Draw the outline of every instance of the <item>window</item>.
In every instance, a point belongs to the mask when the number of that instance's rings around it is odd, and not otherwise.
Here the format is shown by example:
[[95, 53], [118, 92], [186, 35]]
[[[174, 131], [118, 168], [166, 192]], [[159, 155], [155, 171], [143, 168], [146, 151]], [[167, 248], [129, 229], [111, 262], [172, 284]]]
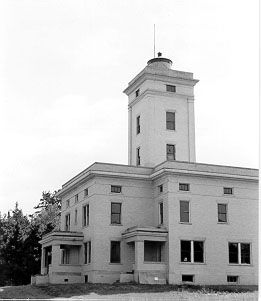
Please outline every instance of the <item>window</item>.
[[91, 241], [84, 243], [84, 264], [92, 263], [91, 262]]
[[179, 183], [179, 190], [182, 191], [190, 191], [190, 185], [186, 183]]
[[166, 85], [166, 91], [171, 92], [176, 92], [176, 86], [172, 85]]
[[140, 148], [139, 146], [136, 150], [136, 165], [139, 166], [141, 161], [140, 154]]
[[160, 194], [161, 193], [163, 192], [163, 185], [162, 184], [158, 186], [158, 190]]
[[70, 262], [70, 249], [68, 249], [64, 247], [63, 246], [61, 260], [61, 264], [69, 264]]
[[73, 217], [75, 217], [74, 221], [75, 225], [77, 224], [77, 220], [78, 216], [77, 218], [78, 212], [76, 208], [75, 210], [75, 216]]
[[110, 262], [113, 263], [120, 263], [120, 241], [111, 241], [110, 258]]
[[223, 193], [227, 195], [232, 195], [233, 193], [233, 188], [229, 187], [224, 187], [223, 189]]
[[121, 193], [122, 191], [122, 187], [121, 186], [111, 185], [111, 192], [114, 193]]
[[173, 112], [166, 112], [166, 129], [171, 130], [175, 130], [175, 113]]
[[194, 282], [194, 275], [182, 275], [182, 282]]
[[136, 120], [136, 133], [139, 134], [140, 132], [140, 116], [138, 116]]
[[188, 223], [190, 222], [189, 209], [189, 201], [180, 201], [180, 222], [184, 223]]
[[250, 243], [231, 243], [230, 241], [229, 246], [229, 263], [232, 264], [250, 264]]
[[89, 204], [88, 204], [84, 206], [83, 207], [83, 226], [88, 226], [89, 224]]
[[227, 204], [218, 204], [218, 222], [225, 223], [227, 223]]
[[70, 214], [67, 214], [65, 217], [65, 231], [70, 231]]
[[153, 241], [144, 241], [144, 261], [147, 262], [161, 262], [161, 247], [162, 243], [161, 242]]
[[181, 240], [181, 262], [201, 263], [205, 262], [204, 261], [204, 242], [202, 241], [197, 241]]
[[88, 196], [88, 188], [84, 189], [84, 195], [85, 197]]
[[175, 145], [167, 144], [167, 160], [175, 160]]
[[111, 203], [111, 224], [121, 224], [121, 203]]
[[66, 207], [67, 209], [70, 205], [70, 200], [67, 200], [66, 203]]
[[163, 223], [163, 202], [159, 203], [159, 224], [162, 225]]
[[238, 283], [239, 282], [238, 279], [239, 281], [239, 276], [235, 276], [229, 275], [227, 277], [227, 282], [230, 283]]
[[140, 92], [140, 90], [139, 89], [135, 91], [135, 96], [138, 97]]
[[77, 203], [79, 199], [78, 198], [78, 194], [76, 194], [75, 197], [75, 203]]

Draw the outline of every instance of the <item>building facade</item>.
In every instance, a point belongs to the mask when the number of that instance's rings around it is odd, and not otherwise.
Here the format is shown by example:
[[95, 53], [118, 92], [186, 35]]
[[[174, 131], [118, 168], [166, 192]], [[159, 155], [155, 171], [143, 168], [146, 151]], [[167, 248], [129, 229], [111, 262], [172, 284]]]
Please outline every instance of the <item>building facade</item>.
[[245, 168], [196, 163], [195, 151], [194, 98], [194, 86], [198, 82], [191, 73], [171, 69], [171, 60], [159, 56], [148, 62], [147, 66], [131, 81], [125, 91], [129, 98], [129, 134], [129, 165], [95, 163], [63, 185], [57, 196], [62, 198], [61, 231], [49, 233], [42, 238], [42, 259], [41, 276], [32, 277], [32, 283], [65, 283], [93, 282], [106, 283], [135, 281], [141, 283], [169, 283], [174, 284], [189, 283], [201, 285], [226, 284], [257, 284], [258, 280], [258, 170]]

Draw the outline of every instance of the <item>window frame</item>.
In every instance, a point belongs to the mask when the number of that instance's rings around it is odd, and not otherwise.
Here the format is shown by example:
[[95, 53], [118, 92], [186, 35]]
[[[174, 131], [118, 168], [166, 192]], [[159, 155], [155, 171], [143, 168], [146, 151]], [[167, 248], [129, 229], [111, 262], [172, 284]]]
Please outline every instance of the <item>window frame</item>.
[[159, 225], [163, 225], [164, 223], [164, 206], [163, 201], [160, 201], [158, 204], [158, 212], [159, 216], [158, 217]]
[[[111, 202], [111, 223], [109, 224], [114, 225], [122, 225], [122, 203], [120, 202]], [[120, 210], [119, 214], [118, 212], [112, 212], [113, 205], [120, 205]], [[119, 222], [113, 222], [113, 215], [118, 215], [119, 217]]]
[[[184, 224], [191, 224], [191, 210], [190, 206], [191, 208], [190, 200], [179, 200], [180, 216], [179, 223]], [[188, 203], [188, 221], [182, 221], [181, 218], [181, 202]]]
[[[190, 184], [188, 183], [179, 183], [179, 191], [186, 192], [190, 192]], [[184, 186], [182, 187], [187, 187], [183, 185], [187, 185], [188, 189], [189, 190], [183, 189], [181, 189], [182, 185]]]
[[[251, 266], [252, 264], [252, 244], [251, 242], [247, 242], [229, 241], [228, 244], [228, 263], [229, 265], [246, 266]], [[242, 250], [241, 245], [244, 244], [249, 245], [249, 263], [242, 263]], [[237, 263], [235, 262], [230, 262], [230, 244], [237, 244]]]
[[82, 207], [82, 226], [85, 227], [89, 226], [90, 222], [90, 207], [88, 202], [86, 205], [85, 203]]
[[[180, 279], [182, 279], [182, 283], [194, 283], [195, 281], [195, 275], [193, 274], [182, 274], [182, 278]], [[183, 276], [191, 276], [192, 277], [192, 281], [184, 280], [183, 281]]]
[[141, 158], [140, 151], [140, 147], [137, 147], [136, 150], [136, 166], [140, 166], [141, 164]]
[[[232, 187], [223, 187], [223, 195], [230, 196], [234, 195], [234, 188]], [[228, 189], [231, 189], [231, 193], [228, 193], [224, 192]]]
[[87, 197], [89, 194], [89, 190], [90, 189], [86, 188], [84, 190], [84, 197]]
[[[71, 224], [70, 221], [70, 213], [67, 213], [65, 216], [65, 231], [68, 232], [70, 231]], [[68, 223], [67, 225], [67, 221], [69, 221]]]
[[159, 194], [163, 193], [163, 188], [164, 190], [163, 185], [164, 184], [161, 184], [157, 186], [158, 188], [158, 192]]
[[120, 185], [111, 185], [111, 193], [115, 193], [119, 194], [122, 193], [122, 186]]
[[176, 85], [174, 85], [166, 84], [166, 90], [167, 92], [176, 93]]
[[[230, 283], [239, 284], [239, 276], [237, 275], [227, 275], [227, 283]], [[229, 277], [236, 277], [236, 281], [229, 281]]]
[[[180, 239], [180, 263], [183, 264], [206, 264], [205, 253], [205, 240], [201, 239], [201, 240], [198, 239], [194, 240], [184, 239]], [[190, 261], [182, 261], [182, 241], [190, 242]], [[202, 247], [203, 252], [202, 256], [203, 260], [202, 262], [200, 261], [195, 261], [195, 248], [194, 243], [197, 242], [204, 244], [203, 245], [203, 249]]]
[[[176, 112], [174, 111], [166, 111], [166, 130], [171, 131], [176, 131]], [[173, 114], [174, 116], [174, 121], [170, 120], [172, 121], [168, 121], [168, 114]], [[168, 128], [168, 124], [172, 124], [173, 126], [173, 128]], [[172, 127], [171, 125], [170, 127]]]
[[[110, 264], [121, 264], [121, 241], [117, 240], [111, 240], [110, 243]], [[119, 252], [118, 256], [119, 254], [119, 259], [116, 261], [112, 261], [113, 254], [112, 253], [112, 245], [114, 244], [118, 246], [119, 246]]]
[[[166, 147], [166, 160], [169, 161], [176, 161], [176, 145], [174, 144], [168, 144], [167, 142]], [[169, 146], [173, 147], [174, 151], [173, 153], [168, 153], [168, 147], [171, 147]], [[169, 156], [170, 154], [173, 155], [174, 159], [169, 159]]]
[[[217, 222], [220, 224], [228, 224], [228, 203], [217, 203]], [[221, 205], [225, 206], [226, 210], [226, 212], [224, 213], [220, 212], [219, 213], [219, 208]], [[223, 215], [225, 214], [226, 220], [227, 221], [223, 221], [219, 219], [219, 215], [222, 214], [220, 215], [224, 214]]]
[[91, 241], [88, 241], [84, 242], [84, 264], [90, 264], [91, 262]]

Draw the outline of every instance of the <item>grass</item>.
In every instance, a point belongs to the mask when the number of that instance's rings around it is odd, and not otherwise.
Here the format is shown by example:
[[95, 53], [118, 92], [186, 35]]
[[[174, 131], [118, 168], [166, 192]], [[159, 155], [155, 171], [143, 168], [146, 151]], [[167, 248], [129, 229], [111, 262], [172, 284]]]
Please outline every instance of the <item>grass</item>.
[[66, 298], [89, 299], [131, 300], [214, 300], [257, 300], [257, 286], [207, 286], [203, 287], [199, 286], [158, 285], [146, 285], [130, 283], [126, 284], [117, 283], [113, 284], [71, 284], [51, 285], [33, 286], [29, 285], [21, 286], [4, 287], [0, 288], [0, 299], [43, 299]]

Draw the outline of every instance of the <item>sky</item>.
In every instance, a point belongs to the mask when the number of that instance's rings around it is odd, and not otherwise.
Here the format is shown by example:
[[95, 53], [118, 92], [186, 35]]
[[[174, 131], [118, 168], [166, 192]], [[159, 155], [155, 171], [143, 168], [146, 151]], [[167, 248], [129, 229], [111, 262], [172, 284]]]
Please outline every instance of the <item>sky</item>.
[[127, 96], [122, 92], [133, 77], [145, 67], [148, 60], [153, 58], [153, 24], [156, 24], [156, 50], [173, 61], [172, 69], [195, 73], [194, 77], [200, 80], [195, 89], [196, 162], [258, 168], [259, 112], [258, 36], [259, 32], [258, 0], [123, 0], [15, 0], [2, 0], [0, 4], [0, 131], [1, 138], [0, 164], [0, 212], [7, 213], [18, 202], [24, 213], [30, 214], [41, 198], [42, 191], [52, 191], [60, 189], [65, 182], [94, 162], [105, 162], [127, 164], [127, 117]]

